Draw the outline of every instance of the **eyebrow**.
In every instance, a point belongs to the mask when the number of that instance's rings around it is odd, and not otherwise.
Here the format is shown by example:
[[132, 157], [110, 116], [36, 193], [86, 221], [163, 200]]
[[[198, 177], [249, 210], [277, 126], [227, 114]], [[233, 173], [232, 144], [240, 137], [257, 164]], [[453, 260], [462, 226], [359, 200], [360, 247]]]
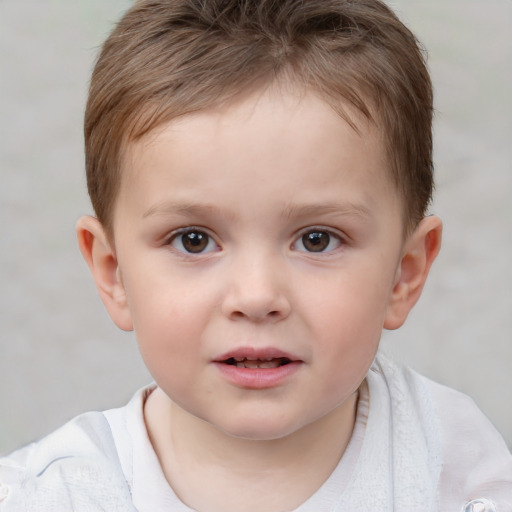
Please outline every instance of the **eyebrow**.
[[[364, 220], [371, 218], [371, 212], [366, 206], [350, 202], [338, 203], [331, 203], [297, 204], [285, 205], [283, 212], [283, 216], [288, 219], [299, 218], [322, 215], [330, 215], [351, 216], [361, 218]], [[147, 209], [143, 214], [143, 218], [155, 216], [175, 215], [182, 216], [218, 216], [230, 219], [236, 218], [236, 213], [225, 209], [221, 209], [214, 205], [167, 200], [163, 200]]]
[[193, 216], [210, 216], [214, 215], [218, 216], [222, 216], [230, 218], [235, 216], [234, 213], [224, 210], [219, 209], [216, 205], [200, 204], [189, 202], [174, 201], [164, 200], [150, 207], [143, 213], [142, 217], [145, 218], [153, 216], [166, 215]]
[[371, 218], [371, 213], [370, 209], [363, 205], [350, 202], [346, 202], [342, 203], [326, 203], [297, 205], [287, 205], [284, 211], [285, 218], [298, 218], [319, 215], [331, 215], [352, 216], [367, 219]]

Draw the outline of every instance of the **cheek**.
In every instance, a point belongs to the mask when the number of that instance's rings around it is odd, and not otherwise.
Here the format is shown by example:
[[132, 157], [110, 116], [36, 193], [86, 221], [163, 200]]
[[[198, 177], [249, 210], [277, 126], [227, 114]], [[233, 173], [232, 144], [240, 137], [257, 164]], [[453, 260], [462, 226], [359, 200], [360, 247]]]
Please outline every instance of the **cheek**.
[[353, 372], [365, 374], [365, 369], [372, 362], [379, 344], [385, 318], [388, 293], [387, 286], [375, 286], [375, 280], [365, 274], [363, 278], [356, 279], [346, 276], [328, 284], [310, 297], [309, 305], [303, 304], [303, 308], [309, 308], [308, 318], [318, 344], [321, 356], [334, 367], [342, 365], [341, 369], [347, 376]]
[[314, 323], [327, 329], [337, 329], [340, 334], [351, 338], [365, 332], [375, 331], [379, 333], [382, 329], [390, 293], [390, 285], [379, 275], [375, 275], [371, 268], [363, 268], [359, 272], [341, 273], [337, 276], [327, 279], [320, 283], [311, 283], [309, 289], [314, 292], [308, 294], [307, 304], [303, 302], [303, 307], [314, 311], [313, 319], [319, 319]]
[[201, 340], [202, 336], [202, 324], [199, 310], [183, 297], [183, 300], [150, 300], [140, 305], [134, 324], [135, 333], [140, 352], [147, 368], [156, 382], [176, 403], [181, 404], [183, 398], [194, 396], [195, 387], [199, 384], [193, 377], [203, 361]]
[[201, 334], [210, 314], [207, 297], [194, 291], [194, 287], [182, 287], [170, 282], [146, 280], [144, 284], [138, 282], [139, 286], [133, 287], [138, 293], [130, 293], [130, 287], [127, 288], [129, 305], [132, 316], [134, 329], [141, 353], [147, 365], [151, 372], [159, 372], [159, 368], [177, 367], [172, 371], [180, 371], [192, 358], [200, 353]]

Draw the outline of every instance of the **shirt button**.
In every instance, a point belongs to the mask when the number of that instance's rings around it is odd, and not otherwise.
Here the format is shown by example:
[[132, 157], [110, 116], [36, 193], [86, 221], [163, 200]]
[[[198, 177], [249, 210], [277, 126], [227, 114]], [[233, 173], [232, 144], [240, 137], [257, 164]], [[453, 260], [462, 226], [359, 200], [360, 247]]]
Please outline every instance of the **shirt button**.
[[496, 506], [491, 500], [485, 499], [475, 499], [465, 504], [462, 509], [462, 512], [497, 512]]
[[7, 496], [9, 492], [9, 489], [7, 485], [3, 484], [0, 481], [0, 502], [4, 500]]

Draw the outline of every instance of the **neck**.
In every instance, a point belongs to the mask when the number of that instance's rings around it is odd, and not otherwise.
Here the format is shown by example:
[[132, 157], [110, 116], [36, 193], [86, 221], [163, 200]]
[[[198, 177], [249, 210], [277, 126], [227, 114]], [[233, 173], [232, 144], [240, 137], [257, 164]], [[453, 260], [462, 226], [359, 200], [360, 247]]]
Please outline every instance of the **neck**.
[[245, 512], [293, 510], [309, 498], [325, 482], [340, 460], [350, 439], [354, 423], [357, 398], [356, 393], [327, 415], [293, 433], [279, 439], [265, 440], [251, 440], [234, 437], [225, 433], [208, 423], [190, 414], [171, 401], [158, 387], [149, 397], [143, 409], [149, 436], [167, 480], [179, 498], [190, 507], [200, 512], [239, 512], [242, 503]]

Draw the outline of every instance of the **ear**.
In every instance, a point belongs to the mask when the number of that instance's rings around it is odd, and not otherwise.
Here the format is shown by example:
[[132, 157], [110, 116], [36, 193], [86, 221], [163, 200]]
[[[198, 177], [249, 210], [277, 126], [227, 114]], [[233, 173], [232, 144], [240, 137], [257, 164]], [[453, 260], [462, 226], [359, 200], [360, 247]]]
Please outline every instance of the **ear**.
[[422, 291], [432, 264], [439, 252], [441, 246], [442, 232], [442, 222], [437, 216], [430, 216], [424, 218], [408, 238], [404, 246], [394, 285], [388, 306], [384, 327], [391, 330], [399, 328], [405, 321], [410, 311], [420, 297]]
[[79, 246], [82, 254], [90, 269], [94, 279], [100, 296], [110, 316], [116, 325], [123, 330], [128, 331], [132, 330], [133, 326], [123, 283], [114, 248], [110, 242], [101, 223], [95, 217], [85, 216], [78, 220], [76, 228]]

